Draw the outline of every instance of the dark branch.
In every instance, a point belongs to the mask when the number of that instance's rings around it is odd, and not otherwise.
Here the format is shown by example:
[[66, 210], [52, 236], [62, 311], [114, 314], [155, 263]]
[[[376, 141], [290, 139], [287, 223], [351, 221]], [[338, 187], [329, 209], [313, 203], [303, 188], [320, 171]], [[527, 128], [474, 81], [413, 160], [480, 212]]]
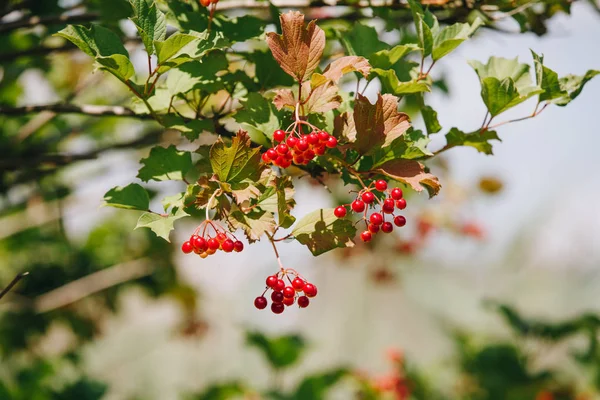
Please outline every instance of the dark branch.
[[29, 274], [28, 272], [24, 272], [17, 275], [9, 284], [9, 285], [0, 292], [0, 299], [1, 299], [18, 283], [21, 279]]
[[79, 105], [62, 103], [54, 103], [52, 104], [17, 107], [6, 107], [0, 106], [0, 115], [14, 116], [18, 116], [47, 111], [53, 112], [59, 114], [78, 114], [99, 117], [107, 116], [124, 117], [128, 117], [149, 120], [153, 117], [149, 114], [138, 114], [126, 107], [120, 106], [83, 105]]
[[73, 15], [58, 15], [41, 17], [37, 16], [26, 17], [16, 21], [0, 24], [0, 33], [7, 32], [17, 29], [24, 28], [30, 28], [39, 25], [48, 25], [63, 24], [89, 22], [99, 19], [100, 13], [90, 12], [89, 13]]

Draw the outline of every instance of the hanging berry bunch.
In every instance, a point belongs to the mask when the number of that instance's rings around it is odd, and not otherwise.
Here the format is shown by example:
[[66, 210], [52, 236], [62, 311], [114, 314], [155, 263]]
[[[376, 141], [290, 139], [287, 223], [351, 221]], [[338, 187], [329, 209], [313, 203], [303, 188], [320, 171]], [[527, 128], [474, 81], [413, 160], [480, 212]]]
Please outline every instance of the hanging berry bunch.
[[[298, 119], [294, 124], [291, 131], [276, 130], [273, 134], [273, 141], [279, 143], [268, 149], [262, 156], [262, 160], [267, 164], [273, 163], [275, 165], [282, 168], [286, 168], [290, 166], [292, 162], [297, 165], [306, 165], [317, 156], [325, 154], [327, 148], [335, 148], [338, 142], [336, 138], [326, 132], [321, 130], [309, 123]], [[313, 130], [308, 134], [303, 134], [299, 128], [303, 125], [307, 125]]]
[[[306, 308], [310, 303], [309, 298], [314, 298], [317, 294], [317, 289], [315, 285], [307, 281], [298, 274], [294, 269], [281, 269], [279, 272], [266, 278], [266, 287], [263, 293], [255, 299], [254, 304], [257, 309], [265, 309], [269, 303], [265, 295], [270, 291], [271, 305], [271, 311], [276, 314], [280, 314], [284, 311], [286, 306], [290, 306], [297, 303], [300, 308]], [[286, 286], [286, 279], [289, 284]]]
[[224, 228], [216, 221], [207, 219], [199, 225], [189, 239], [183, 243], [181, 248], [184, 253], [188, 254], [193, 252], [204, 258], [215, 253], [220, 250], [226, 253], [237, 252], [241, 252], [244, 248], [244, 244], [240, 241], [230, 232]]
[[[403, 191], [399, 188], [394, 188], [388, 191], [388, 183], [384, 180], [378, 180], [373, 184], [359, 191], [355, 200], [349, 205], [352, 211], [359, 214], [362, 213], [362, 219], [366, 226], [366, 230], [359, 235], [364, 243], [372, 240], [373, 235], [381, 231], [385, 233], [392, 233], [394, 226], [403, 227], [406, 223], [406, 218], [401, 215], [396, 215], [394, 211], [405, 209], [407, 205], [406, 201], [403, 197]], [[337, 207], [334, 211], [335, 216], [339, 218], [345, 218], [347, 214], [347, 205], [342, 205]], [[373, 193], [373, 189], [380, 193], [385, 194], [385, 198], [381, 199]], [[377, 209], [379, 210], [369, 214], [369, 209]], [[386, 222], [386, 215], [390, 220]]]

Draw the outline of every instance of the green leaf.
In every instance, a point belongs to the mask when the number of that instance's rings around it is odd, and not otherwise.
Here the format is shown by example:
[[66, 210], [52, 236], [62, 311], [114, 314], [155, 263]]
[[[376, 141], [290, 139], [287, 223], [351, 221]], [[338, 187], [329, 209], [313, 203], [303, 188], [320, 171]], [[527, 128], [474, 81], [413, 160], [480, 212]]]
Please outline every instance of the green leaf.
[[152, 180], [158, 181], [173, 180], [184, 180], [184, 176], [192, 167], [191, 153], [186, 151], [179, 151], [173, 144], [167, 148], [157, 146], [152, 149], [148, 157], [140, 161], [144, 165], [139, 171], [137, 177], [145, 182]]
[[232, 204], [229, 216], [229, 221], [234, 228], [243, 230], [249, 243], [253, 243], [259, 240], [265, 232], [273, 233], [276, 227], [275, 219], [273, 214], [259, 209], [254, 209], [246, 213], [242, 212], [235, 204]]
[[167, 128], [178, 130], [190, 141], [196, 140], [202, 132], [214, 132], [215, 129], [214, 124], [212, 119], [198, 120], [186, 120], [179, 116], [174, 114], [168, 114], [162, 117], [161, 123]]
[[428, 134], [433, 134], [439, 132], [442, 128], [439, 122], [437, 116], [437, 112], [431, 107], [427, 105], [421, 107], [421, 112]]
[[553, 100], [553, 103], [559, 106], [565, 106], [577, 97], [581, 92], [586, 83], [596, 76], [600, 74], [600, 71], [596, 70], [588, 70], [585, 75], [580, 76], [574, 75], [568, 75], [559, 79], [560, 88], [568, 94], [563, 97]]
[[100, 69], [108, 72], [112, 74], [116, 77], [123, 81], [126, 81], [134, 75], [135, 75], [135, 71], [134, 67], [129, 58], [123, 55], [119, 54], [115, 54], [113, 55], [104, 57], [100, 56], [96, 57], [96, 61], [101, 65]]
[[255, 76], [258, 81], [259, 86], [263, 89], [267, 89], [279, 86], [291, 86], [295, 83], [292, 77], [290, 76], [281, 69], [270, 53], [257, 50], [254, 52], [247, 55], [249, 61], [253, 62], [255, 65]]
[[297, 400], [312, 399], [325, 399], [328, 390], [332, 388], [336, 384], [343, 378], [349, 374], [348, 370], [341, 368], [334, 370], [306, 377], [299, 385], [291, 399]]
[[486, 130], [484, 131], [477, 131], [470, 133], [465, 133], [456, 128], [452, 128], [446, 135], [447, 145], [454, 147], [457, 146], [469, 146], [475, 148], [480, 152], [489, 155], [493, 154], [492, 145], [489, 141], [492, 140], [496, 140], [500, 141], [500, 139], [495, 131]]
[[374, 53], [379, 51], [388, 49], [390, 46], [379, 39], [379, 35], [375, 28], [359, 23], [354, 23], [351, 30], [348, 32], [339, 32], [338, 35], [343, 44], [348, 51], [349, 55], [356, 55], [368, 58]]
[[162, 41], [165, 39], [167, 28], [165, 15], [156, 7], [156, 5], [153, 1], [150, 6], [147, 0], [129, 0], [134, 10], [134, 17], [131, 18], [132, 22], [135, 24], [146, 50], [149, 55], [154, 53], [155, 49], [154, 48], [153, 41]]
[[423, 57], [429, 56], [432, 52], [433, 48], [433, 34], [430, 28], [425, 21], [421, 15], [417, 15], [417, 32], [419, 43], [423, 53]]
[[388, 50], [381, 50], [370, 55], [369, 60], [370, 65], [374, 68], [384, 69], [383, 70], [392, 68], [398, 61], [406, 55], [413, 51], [419, 50], [419, 48], [416, 44], [408, 43], [410, 44], [398, 45]]
[[165, 216], [158, 214], [147, 212], [141, 215], [135, 228], [136, 229], [144, 227], [152, 230], [157, 236], [162, 238], [169, 242], [170, 242], [169, 237], [170, 231], [174, 230], [174, 222], [189, 215], [182, 208], [178, 208], [174, 214]]
[[423, 164], [414, 160], [395, 159], [387, 162], [375, 169], [374, 172], [379, 172], [393, 179], [408, 185], [415, 190], [420, 192], [425, 188], [428, 190], [430, 197], [435, 196], [441, 188], [438, 178], [430, 173], [426, 172]]
[[238, 183], [251, 177], [258, 177], [260, 174], [260, 153], [259, 149], [250, 147], [251, 141], [246, 132], [240, 130], [231, 142], [231, 146], [227, 147], [220, 137], [213, 145], [210, 152], [210, 159], [214, 174], [217, 176], [220, 182], [233, 184]]
[[108, 29], [98, 25], [94, 25], [89, 29], [80, 25], [70, 25], [55, 34], [70, 41], [87, 54], [93, 57], [99, 56], [103, 56], [107, 57], [119, 54], [128, 58], [129, 56], [119, 37], [115, 33]]
[[372, 168], [374, 168], [382, 165], [389, 161], [402, 158], [405, 159], [418, 159], [430, 157], [432, 154], [427, 148], [427, 146], [431, 140], [421, 130], [417, 130], [410, 128], [406, 133], [393, 141], [389, 146], [378, 149], [372, 156]]
[[338, 219], [334, 214], [334, 208], [329, 209], [322, 209], [311, 212], [298, 221], [293, 229], [292, 234], [297, 241], [307, 246], [314, 256], [319, 255], [336, 248], [353, 247], [354, 245], [352, 239], [356, 233], [356, 229], [351, 221], [346, 219]]
[[265, 138], [271, 139], [274, 131], [282, 127], [283, 112], [277, 110], [275, 106], [263, 96], [259, 93], [252, 92], [247, 95], [247, 99], [241, 102], [243, 106], [234, 116], [235, 120], [252, 133], [253, 130], [257, 135], [252, 136], [253, 141], [266, 145], [270, 143]]
[[215, 384], [209, 387], [198, 395], [189, 397], [189, 400], [229, 400], [233, 398], [237, 398], [239, 396], [243, 396], [245, 392], [241, 383], [235, 382], [230, 382], [228, 383]]
[[176, 95], [180, 93], [184, 94], [192, 90], [201, 90], [207, 93], [215, 93], [224, 88], [223, 84], [217, 74], [218, 72], [226, 70], [228, 66], [228, 62], [224, 53], [220, 51], [214, 51], [203, 57], [200, 61], [193, 60], [189, 60], [169, 72], [166, 82], [166, 86], [171, 94]]
[[260, 350], [271, 366], [276, 370], [289, 367], [297, 363], [306, 348], [306, 344], [303, 338], [298, 335], [288, 335], [270, 338], [258, 332], [248, 332], [246, 335], [246, 343]]
[[481, 93], [482, 98], [491, 115], [495, 116], [517, 105], [531, 97], [542, 92], [541, 88], [532, 84], [528, 64], [519, 64], [518, 59], [507, 59], [496, 57], [490, 57], [487, 64], [483, 64], [477, 61], [469, 61], [469, 63], [475, 70], [479, 77], [482, 88]]
[[407, 82], [400, 82], [394, 70], [385, 70], [377, 68], [372, 68], [371, 74], [379, 78], [382, 86], [382, 93], [389, 93], [397, 96], [425, 92], [429, 92], [430, 90], [429, 86], [424, 82], [414, 80]]
[[275, 177], [274, 184], [276, 189], [277, 199], [278, 225], [285, 229], [293, 225], [296, 219], [290, 213], [296, 203], [293, 197], [294, 193], [294, 188], [291, 176], [286, 175], [281, 177]]
[[150, 201], [148, 193], [141, 185], [133, 183], [123, 187], [115, 187], [109, 190], [104, 196], [105, 205], [113, 207], [126, 209], [147, 211], [149, 208], [149, 203]]
[[432, 55], [433, 60], [436, 61], [440, 59], [454, 50], [463, 42], [473, 35], [478, 28], [484, 24], [482, 20], [478, 17], [472, 24], [464, 23], [456, 23], [450, 26], [448, 26], [442, 29], [435, 35], [433, 44]]
[[194, 41], [200, 41], [199, 38], [189, 34], [179, 33], [179, 32], [170, 36], [167, 40], [163, 41], [153, 41], [156, 52], [159, 64], [163, 63], [170, 59], [178, 53], [187, 45]]

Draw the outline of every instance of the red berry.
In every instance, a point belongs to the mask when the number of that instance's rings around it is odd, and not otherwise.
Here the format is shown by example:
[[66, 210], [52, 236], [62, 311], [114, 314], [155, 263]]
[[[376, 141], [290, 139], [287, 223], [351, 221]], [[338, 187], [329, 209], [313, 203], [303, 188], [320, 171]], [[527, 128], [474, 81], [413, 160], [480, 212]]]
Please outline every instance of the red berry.
[[377, 180], [375, 184], [376, 189], [379, 191], [385, 191], [387, 188], [387, 182], [384, 180]]
[[300, 291], [304, 289], [305, 283], [301, 278], [296, 277], [292, 282], [292, 286], [295, 290]]
[[271, 306], [271, 311], [276, 314], [280, 314], [284, 311], [285, 307], [283, 303], [272, 303]]
[[273, 288], [273, 290], [280, 292], [285, 288], [285, 283], [282, 279], [278, 279], [276, 284]]
[[295, 289], [291, 286], [286, 286], [283, 290], [283, 296], [287, 298], [294, 297], [295, 295]]
[[278, 155], [274, 163], [278, 166], [281, 166], [282, 163], [285, 162], [285, 158], [281, 156]]
[[277, 146], [277, 152], [282, 155], [286, 154], [289, 150], [288, 146], [286, 144], [282, 143]]
[[204, 251], [207, 249], [207, 244], [206, 240], [203, 237], [197, 236], [192, 240], [192, 244], [194, 248], [199, 250]]
[[364, 192], [361, 197], [364, 202], [364, 203], [369, 204], [373, 203], [373, 202], [375, 199], [374, 193], [366, 191], [368, 192]]
[[200, 0], [200, 4], [205, 7], [207, 7], [211, 4], [211, 0]]
[[300, 164], [304, 164], [306, 160], [301, 156], [295, 156], [293, 159], [294, 163], [300, 165]]
[[234, 250], [235, 252], [239, 252], [243, 251], [244, 247], [244, 246], [243, 242], [239, 241], [235, 241], [237, 242], [234, 242]]
[[346, 215], [347, 211], [345, 207], [343, 206], [338, 206], [334, 211], [334, 215], [338, 218], [344, 218]]
[[377, 225], [381, 225], [383, 222], [383, 216], [379, 213], [374, 213], [370, 216], [369, 220], [372, 224]]
[[219, 249], [220, 245], [220, 244], [216, 239], [212, 238], [210, 238], [207, 242], [208, 248], [212, 250], [216, 250]]
[[266, 152], [264, 153], [263, 153], [261, 157], [263, 162], [267, 164], [271, 162], [271, 160]]
[[307, 150], [304, 156], [307, 161], [308, 161], [312, 160], [315, 156], [315, 155], [314, 151], [310, 150]]
[[234, 242], [230, 239], [226, 239], [222, 244], [221, 246], [223, 251], [227, 252], [228, 253], [233, 251], [235, 246]]
[[317, 290], [316, 286], [310, 283], [306, 283], [303, 290], [306, 296], [309, 297], [315, 297], [317, 294]]
[[369, 224], [368, 226], [368, 230], [372, 233], [375, 234], [380, 231], [380, 226], [372, 224]]
[[274, 148], [270, 148], [266, 153], [271, 160], [274, 161], [278, 158], [278, 154], [276, 150]]
[[306, 296], [302, 296], [298, 298], [298, 304], [300, 308], [305, 308], [309, 305], [310, 301], [308, 297]]
[[319, 138], [318, 134], [313, 132], [307, 136], [307, 142], [312, 145], [314, 145], [318, 143], [319, 142]]
[[294, 155], [293, 154], [291, 151], [288, 151], [284, 156], [286, 160], [290, 161], [293, 160]]
[[334, 148], [337, 146], [338, 142], [336, 138], [332, 136], [330, 136], [326, 143], [326, 146], [330, 148]]
[[278, 279], [276, 275], [272, 275], [272, 276], [267, 277], [266, 281], [266, 285], [269, 287], [274, 289], [277, 285]]
[[273, 135], [273, 139], [276, 141], [280, 142], [284, 140], [286, 134], [284, 130], [279, 129], [279, 130], [274, 131]]
[[394, 224], [399, 227], [403, 227], [406, 223], [406, 218], [403, 216], [396, 216], [394, 219]]
[[328, 141], [330, 136], [327, 132], [321, 131], [318, 132], [318, 137], [320, 142], [326, 142]]
[[393, 213], [395, 204], [394, 200], [390, 198], [386, 199], [385, 199], [383, 204], [382, 209], [385, 213], [389, 213], [389, 214]]
[[319, 146], [314, 148], [314, 151], [316, 155], [323, 155], [325, 153], [326, 149], [326, 147], [324, 146]]
[[287, 143], [288, 147], [293, 148], [297, 146], [298, 140], [296, 137], [292, 136], [291, 136], [286, 140], [286, 145]]
[[392, 223], [388, 222], [384, 222], [381, 227], [381, 230], [386, 233], [389, 233], [393, 231], [393, 227]]
[[271, 295], [271, 300], [275, 303], [280, 303], [283, 301], [284, 297], [283, 293], [278, 291], [273, 291]]
[[401, 189], [399, 188], [394, 188], [393, 190], [392, 188], [391, 195], [392, 199], [396, 200], [400, 200], [403, 196], [403, 193]]
[[194, 249], [192, 244], [188, 241], [187, 241], [183, 243], [181, 248], [184, 253], [187, 254], [191, 253]]
[[289, 306], [293, 304], [295, 300], [294, 297], [284, 297], [283, 302], [284, 305]]
[[365, 203], [361, 200], [357, 199], [353, 201], [351, 205], [352, 210], [357, 213], [363, 212], [365, 208]]
[[370, 231], [363, 231], [361, 234], [361, 240], [366, 243], [367, 242], [371, 241], [372, 237], [372, 235]]
[[279, 166], [284, 169], [290, 167], [291, 165], [291, 164], [290, 160], [286, 159], [283, 159]]
[[267, 299], [263, 296], [259, 296], [258, 298], [257, 296], [254, 302], [254, 306], [258, 309], [261, 310], [265, 308], [266, 308], [267, 304], [268, 304]]
[[396, 201], [396, 207], [399, 209], [405, 209], [407, 205], [406, 200], [402, 198], [402, 199]]
[[219, 243], [223, 243], [227, 238], [227, 236], [223, 233], [218, 233], [216, 237], [216, 238]]
[[298, 141], [296, 147], [298, 150], [303, 152], [307, 150], [309, 146], [307, 141], [305, 139], [301, 139], [299, 140]]

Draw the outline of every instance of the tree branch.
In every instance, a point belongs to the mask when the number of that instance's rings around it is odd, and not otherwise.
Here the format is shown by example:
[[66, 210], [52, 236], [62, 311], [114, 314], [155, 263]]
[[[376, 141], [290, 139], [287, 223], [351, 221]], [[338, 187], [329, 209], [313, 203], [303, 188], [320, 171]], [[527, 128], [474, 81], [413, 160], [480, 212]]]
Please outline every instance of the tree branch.
[[[271, 3], [276, 6], [282, 8], [305, 9], [309, 8], [330, 7], [344, 7], [359, 8], [382, 7], [393, 9], [408, 9], [410, 5], [406, 2], [397, 0], [362, 0], [358, 1], [336, 0], [323, 1], [307, 0], [272, 0]], [[218, 11], [232, 10], [241, 9], [269, 9], [269, 2], [258, 0], [233, 0], [218, 3], [217, 8]], [[431, 4], [435, 8], [447, 8], [447, 5]]]
[[153, 119], [150, 114], [139, 114], [126, 107], [120, 106], [83, 105], [79, 105], [62, 103], [55, 103], [51, 104], [17, 107], [6, 107], [0, 106], [0, 115], [17, 116], [46, 111], [50, 111], [59, 114], [80, 114], [90, 116], [95, 116], [99, 117], [104, 116], [130, 117], [147, 120]]
[[6, 32], [22, 28], [30, 28], [39, 25], [46, 25], [63, 24], [87, 22], [93, 21], [99, 18], [100, 14], [95, 12], [88, 12], [88, 13], [72, 15], [58, 15], [39, 17], [41, 16], [36, 16], [26, 17], [16, 21], [0, 24], [0, 33]]
[[17, 275], [9, 284], [9, 285], [0, 292], [0, 299], [1, 299], [18, 283], [21, 279], [29, 274], [28, 272], [24, 272]]

